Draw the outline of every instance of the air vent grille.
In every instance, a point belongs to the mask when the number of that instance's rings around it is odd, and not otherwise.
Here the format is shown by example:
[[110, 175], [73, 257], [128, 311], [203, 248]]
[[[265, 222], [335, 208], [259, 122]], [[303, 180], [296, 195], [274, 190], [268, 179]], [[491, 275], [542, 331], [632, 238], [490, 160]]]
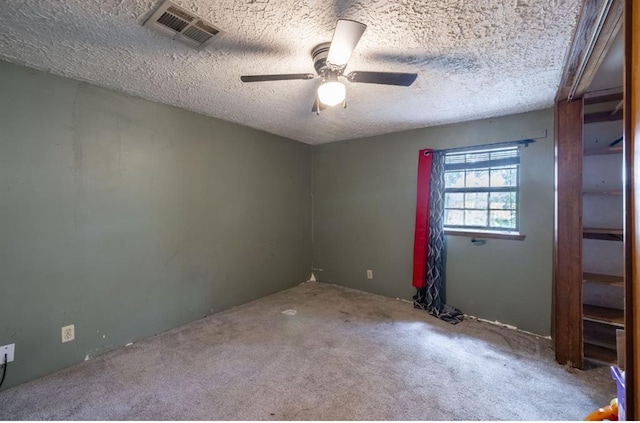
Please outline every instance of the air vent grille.
[[200, 49], [213, 39], [213, 36], [219, 33], [219, 30], [205, 20], [172, 3], [171, 1], [167, 0], [144, 22], [143, 26], [153, 30], [196, 49]]
[[195, 17], [186, 12], [179, 9], [175, 6], [168, 6], [167, 11], [187, 21], [188, 22], [192, 22], [194, 18]]
[[197, 21], [195, 24], [195, 26], [213, 35], [216, 35], [219, 31], [215, 28], [209, 25], [208, 25], [202, 21]]
[[191, 26], [191, 27], [184, 31], [182, 35], [194, 40], [195, 42], [203, 43], [210, 39], [212, 35], [197, 28], [195, 26]]
[[188, 27], [188, 23], [167, 12], [165, 12], [160, 17], [157, 22], [177, 32], [182, 31], [187, 25]]

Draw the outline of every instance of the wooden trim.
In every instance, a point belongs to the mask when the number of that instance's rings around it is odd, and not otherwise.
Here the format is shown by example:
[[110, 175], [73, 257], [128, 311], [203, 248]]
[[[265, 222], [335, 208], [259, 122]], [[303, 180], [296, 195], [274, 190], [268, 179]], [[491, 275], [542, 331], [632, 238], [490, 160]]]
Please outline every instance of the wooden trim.
[[596, 2], [590, 1], [583, 1], [581, 10], [578, 18], [578, 22], [564, 66], [562, 79], [558, 89], [556, 100], [567, 100], [571, 88], [578, 78], [578, 70], [587, 53], [588, 44], [597, 24], [598, 15], [601, 9]]
[[626, 0], [624, 14], [624, 108], [625, 112], [624, 123], [624, 134], [625, 196], [625, 231], [626, 235], [625, 248], [625, 363], [626, 415], [627, 420], [637, 420], [640, 416], [640, 390], [638, 386], [640, 379], [640, 335], [637, 330], [640, 326], [640, 268], [640, 208], [636, 202], [640, 196], [640, 184], [634, 183], [640, 179], [640, 149], [635, 149], [635, 144], [640, 136], [640, 4], [635, 0]]
[[556, 184], [554, 242], [553, 314], [553, 331], [556, 359], [560, 364], [568, 364], [581, 368], [583, 364], [582, 303], [582, 229], [582, 177], [583, 155], [583, 103], [581, 99], [573, 102], [560, 101], [555, 104], [555, 147], [556, 153], [555, 168]]
[[613, 113], [609, 111], [599, 112], [587, 114], [584, 115], [584, 123], [587, 124], [604, 122], [622, 120], [623, 118], [623, 113], [621, 109]]
[[[598, 38], [591, 54], [584, 72], [576, 90], [575, 97], [579, 97], [586, 93], [603, 61], [607, 53], [613, 44], [615, 38], [622, 26], [622, 19], [624, 4], [624, 0], [614, 0], [611, 5], [606, 18], [598, 36]], [[593, 2], [595, 3], [605, 3], [607, 2]]]
[[511, 233], [490, 232], [472, 231], [461, 230], [445, 229], [445, 235], [458, 236], [472, 237], [482, 239], [495, 239], [516, 240], [521, 241], [525, 239], [526, 235]]
[[[613, 0], [602, 26], [599, 29], [600, 17], [609, 1], [582, 1], [583, 5], [578, 19], [578, 23], [565, 64], [561, 81], [556, 98], [557, 101], [568, 99], [571, 90], [574, 84], [577, 88], [572, 98], [579, 98], [583, 96], [591, 83], [601, 63], [612, 44], [615, 37], [621, 26], [622, 20], [623, 0]], [[590, 51], [590, 41], [596, 36], [596, 43]], [[580, 74], [581, 65], [586, 61], [584, 71]]]

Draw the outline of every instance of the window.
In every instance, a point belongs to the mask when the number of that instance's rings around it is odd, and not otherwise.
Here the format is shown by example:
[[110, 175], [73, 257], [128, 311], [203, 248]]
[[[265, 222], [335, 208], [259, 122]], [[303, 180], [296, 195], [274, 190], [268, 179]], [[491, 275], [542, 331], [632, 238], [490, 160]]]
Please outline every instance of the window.
[[455, 229], [459, 228], [474, 230], [502, 232], [518, 232], [519, 181], [520, 149], [516, 146], [498, 148], [448, 152], [445, 157], [445, 227]]

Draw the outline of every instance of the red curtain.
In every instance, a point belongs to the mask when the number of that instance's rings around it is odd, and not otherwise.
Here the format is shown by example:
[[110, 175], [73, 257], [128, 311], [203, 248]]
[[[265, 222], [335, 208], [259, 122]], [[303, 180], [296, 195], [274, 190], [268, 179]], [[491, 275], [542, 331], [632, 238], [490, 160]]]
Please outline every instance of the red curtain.
[[418, 166], [416, 216], [414, 242], [413, 275], [413, 286], [419, 289], [424, 287], [426, 282], [427, 258], [428, 254], [429, 224], [429, 214], [430, 206], [429, 202], [432, 159], [432, 149], [420, 150]]

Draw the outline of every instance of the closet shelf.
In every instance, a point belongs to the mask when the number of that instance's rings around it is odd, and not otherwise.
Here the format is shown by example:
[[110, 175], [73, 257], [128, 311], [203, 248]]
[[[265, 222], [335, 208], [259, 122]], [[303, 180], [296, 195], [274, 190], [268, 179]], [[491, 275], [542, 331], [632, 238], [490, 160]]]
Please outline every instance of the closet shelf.
[[602, 155], [611, 154], [617, 154], [622, 153], [622, 146], [615, 146], [617, 147], [612, 147], [593, 149], [585, 150], [584, 152], [584, 156]]
[[617, 343], [617, 337], [616, 332], [620, 327], [606, 323], [596, 322], [588, 320], [583, 320], [583, 338], [584, 342], [612, 349], [616, 349]]
[[621, 241], [623, 240], [623, 229], [609, 228], [583, 228], [583, 238], [592, 239], [604, 240]]
[[615, 190], [608, 191], [588, 190], [583, 192], [583, 195], [594, 195], [599, 196], [597, 195], [606, 196], [620, 196], [624, 193], [621, 191], [613, 191]]
[[[623, 307], [625, 291], [625, 283], [621, 264], [617, 260], [622, 252], [621, 245], [625, 235], [622, 222], [623, 216], [623, 202], [625, 191], [622, 173], [623, 144], [620, 131], [622, 124], [607, 124], [603, 126], [590, 126], [586, 124], [596, 124], [622, 119], [620, 98], [617, 98], [614, 112], [603, 110], [603, 105], [584, 114], [583, 152], [581, 173], [583, 184], [581, 188], [581, 217], [587, 216], [582, 224], [583, 251], [578, 252], [582, 267], [582, 289], [585, 295], [576, 295], [582, 299], [582, 324], [580, 337], [582, 341], [582, 359], [596, 365], [605, 365], [617, 362], [617, 332], [624, 328], [625, 318]], [[607, 243], [595, 242], [590, 240], [608, 241]]]
[[589, 343], [585, 341], [583, 348], [583, 353], [585, 358], [591, 360], [597, 361], [602, 363], [613, 364], [617, 363], [617, 355], [616, 350]]
[[612, 344], [608, 342], [594, 338], [590, 338], [586, 337], [584, 339], [584, 344], [588, 344], [597, 346], [601, 348], [604, 348], [612, 350], [615, 352], [616, 350], [616, 344], [614, 343]]
[[605, 307], [601, 307], [589, 305], [583, 305], [583, 319], [586, 320], [613, 325], [621, 327], [624, 327], [624, 314], [623, 310], [609, 308]]
[[624, 277], [620, 276], [601, 274], [596, 273], [584, 272], [583, 275], [583, 280], [586, 281], [603, 284], [619, 287], [623, 287], [624, 283]]

